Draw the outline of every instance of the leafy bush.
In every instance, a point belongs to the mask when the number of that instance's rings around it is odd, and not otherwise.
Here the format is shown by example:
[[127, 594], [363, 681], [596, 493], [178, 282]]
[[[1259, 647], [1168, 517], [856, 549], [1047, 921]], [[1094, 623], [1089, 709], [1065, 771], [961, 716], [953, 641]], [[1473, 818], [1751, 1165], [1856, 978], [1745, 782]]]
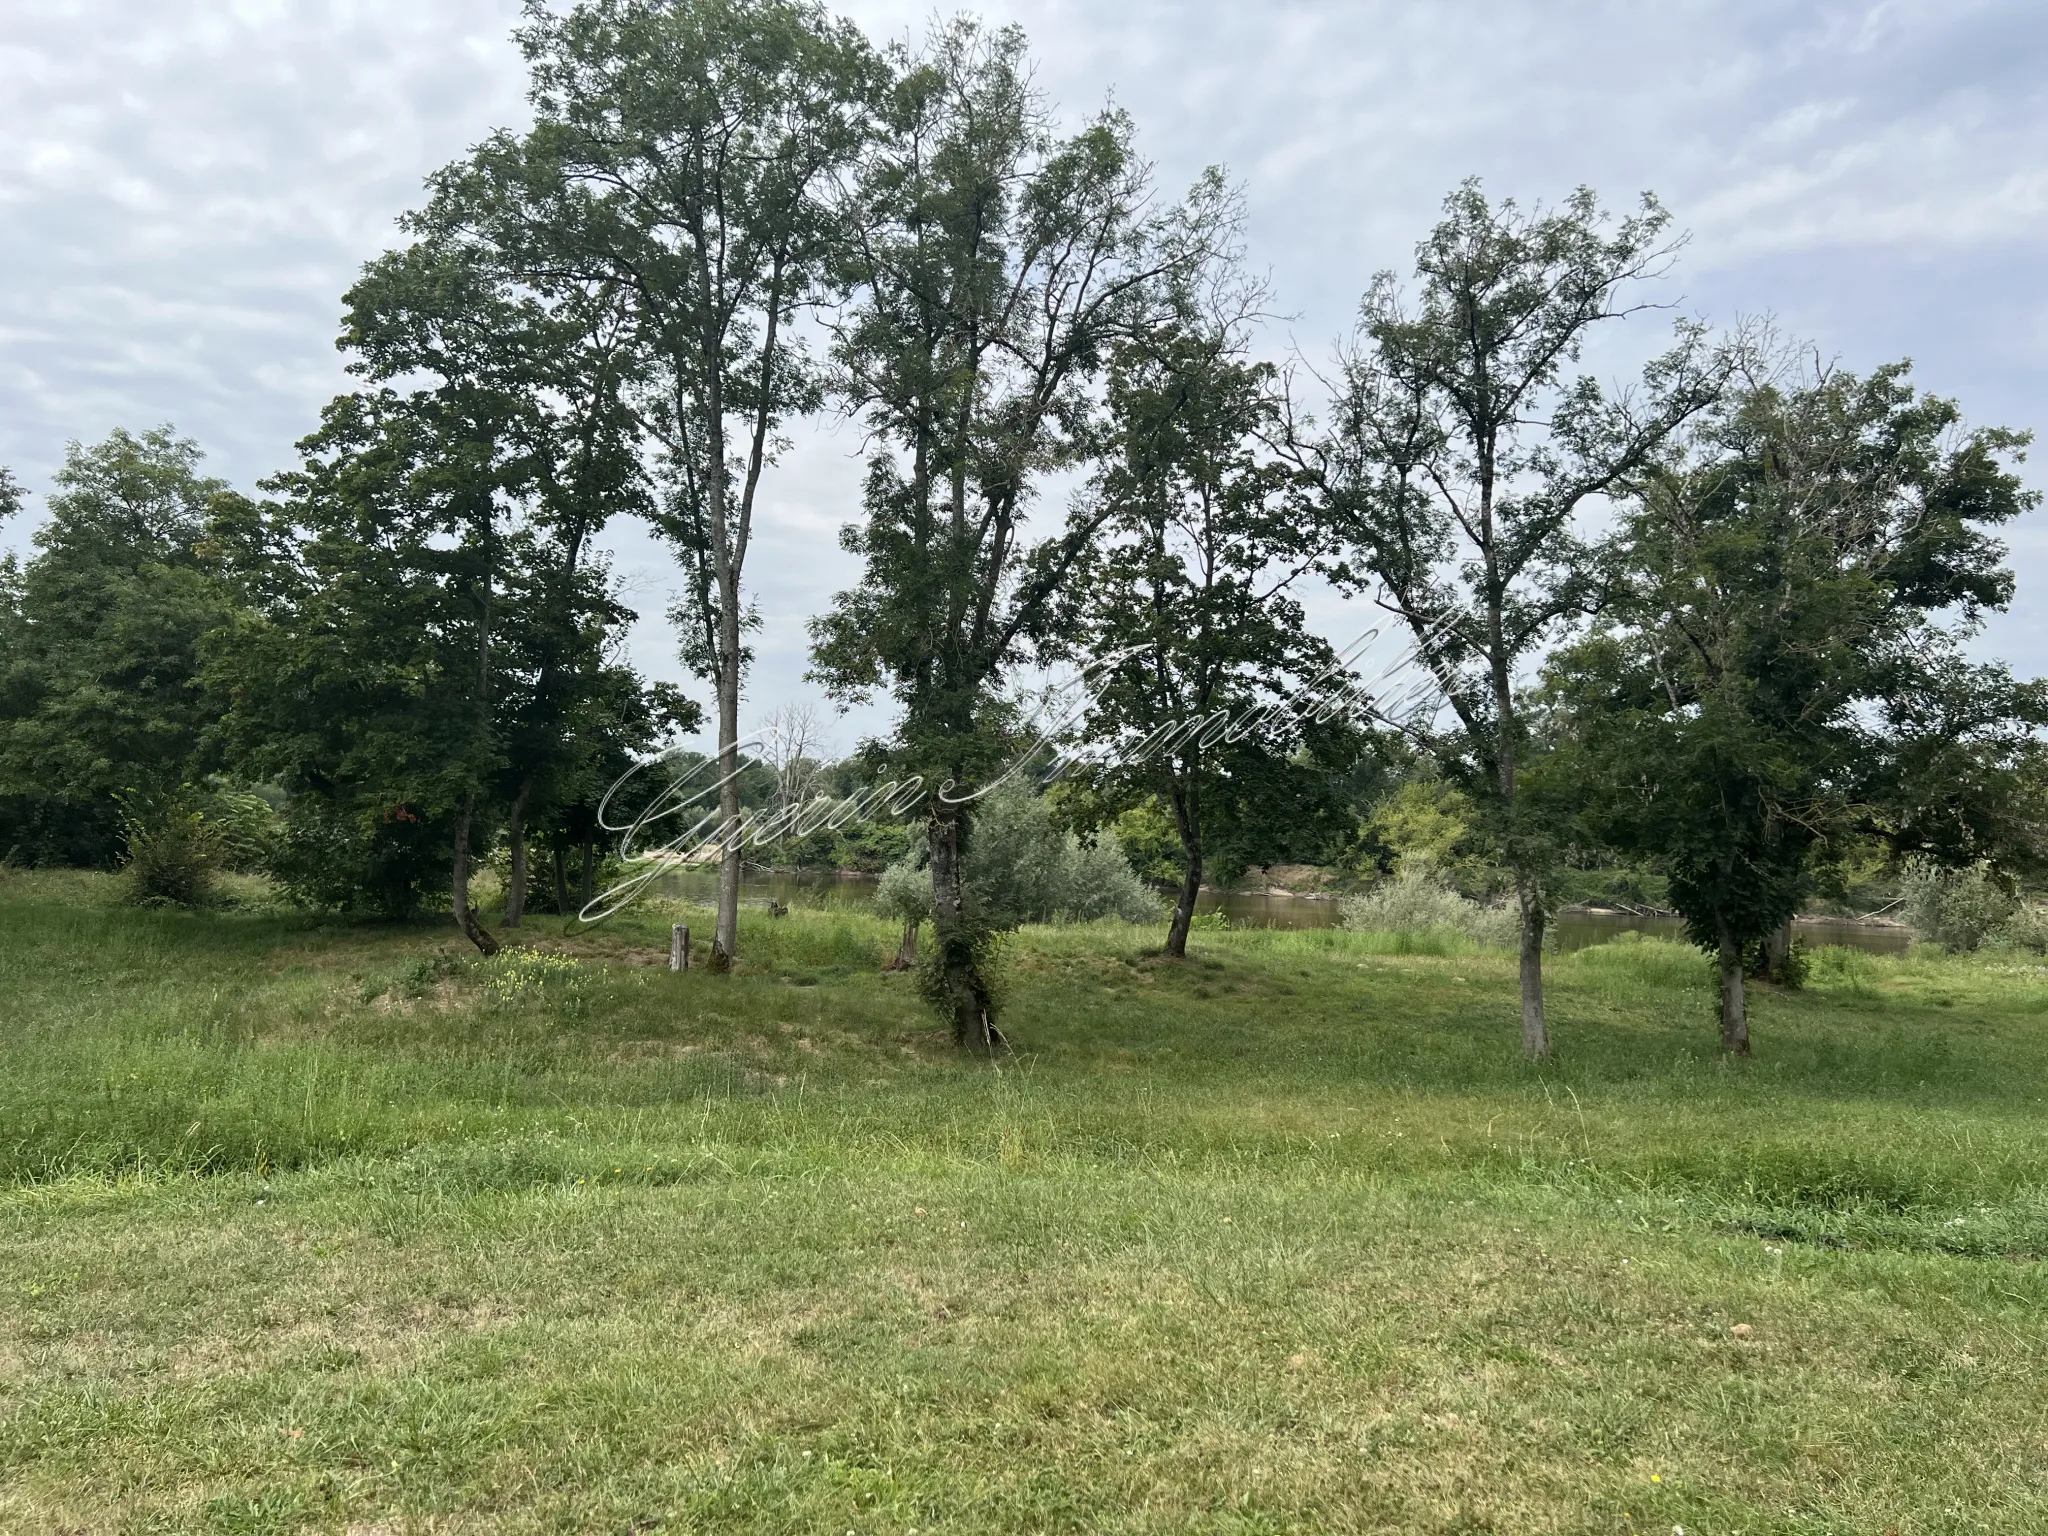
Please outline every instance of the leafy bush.
[[2008, 949], [2029, 951], [2035, 954], [2048, 954], [2048, 907], [2033, 903], [2021, 903], [2013, 914], [1987, 938], [1987, 945]]
[[1508, 906], [1483, 904], [1464, 897], [1448, 885], [1433, 865], [1423, 859], [1409, 858], [1400, 872], [1343, 903], [1343, 925], [1351, 931], [1403, 933], [1455, 932], [1488, 946], [1507, 946], [1515, 942], [1519, 932], [1519, 914]]
[[1985, 867], [1944, 868], [1925, 861], [1916, 861], [1907, 868], [1903, 882], [1906, 916], [1918, 936], [1951, 952], [1972, 952], [2015, 916], [2019, 905], [2015, 897], [1995, 881]]
[[443, 895], [452, 842], [446, 823], [399, 805], [363, 814], [310, 794], [289, 801], [270, 861], [270, 872], [292, 901], [310, 907], [391, 918], [413, 917], [429, 903], [429, 893]]
[[1111, 916], [1135, 923], [1159, 921], [1164, 902], [1136, 875], [1113, 833], [1100, 833], [1093, 845], [1084, 845], [1074, 834], [1055, 825], [1047, 802], [1022, 785], [1006, 785], [977, 802], [965, 856], [964, 895], [971, 908], [992, 928], [1007, 929], [1029, 922], [1088, 921]]
[[218, 836], [226, 869], [243, 874], [266, 872], [272, 864], [284, 833], [284, 822], [270, 801], [260, 794], [217, 783], [209, 789], [201, 811]]
[[123, 870], [130, 899], [140, 905], [191, 907], [203, 905], [212, 893], [216, 876], [229, 857], [221, 830], [207, 818], [201, 793], [188, 784], [172, 795], [150, 799], [133, 793], [115, 797], [121, 807], [126, 846]]
[[913, 850], [884, 870], [873, 897], [875, 911], [880, 916], [910, 924], [928, 921], [932, 914], [932, 891], [929, 867], [923, 860], [921, 850]]

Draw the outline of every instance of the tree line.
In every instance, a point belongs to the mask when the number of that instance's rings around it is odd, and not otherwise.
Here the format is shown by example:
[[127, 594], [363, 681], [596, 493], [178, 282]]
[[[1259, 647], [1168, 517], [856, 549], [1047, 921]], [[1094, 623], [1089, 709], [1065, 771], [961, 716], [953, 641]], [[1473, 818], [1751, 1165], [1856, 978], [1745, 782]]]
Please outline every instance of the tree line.
[[[530, 75], [531, 129], [497, 133], [429, 179], [426, 200], [343, 297], [342, 346], [355, 382], [255, 498], [200, 475], [196, 448], [167, 429], [71, 448], [30, 559], [0, 566], [0, 842], [32, 861], [108, 863], [194, 819], [232, 826], [231, 781], [282, 818], [267, 867], [309, 903], [404, 914], [440, 887], [477, 948], [497, 947], [468, 893], [477, 858], [508, 850], [506, 926], [537, 900], [566, 913], [591, 896], [603, 789], [636, 758], [707, 721], [703, 706], [637, 674], [619, 650], [630, 611], [598, 550], [614, 519], [639, 518], [675, 551], [685, 661], [708, 688], [720, 817], [737, 824], [750, 778], [739, 723], [757, 604], [775, 591], [747, 573], [757, 509], [795, 422], [837, 410], [866, 434], [860, 507], [841, 535], [857, 575], [811, 623], [813, 676], [840, 702], [888, 695], [899, 724], [859, 762], [932, 785], [916, 829], [933, 930], [928, 992], [964, 1047], [999, 1041], [990, 952], [999, 923], [968, 870], [981, 786], [1007, 770], [1023, 729], [1011, 685], [1025, 669], [1113, 656], [1075, 732], [1097, 747], [1051, 796], [1069, 828], [1154, 826], [1174, 867], [1167, 952], [1184, 955], [1198, 891], [1219, 862], [1356, 834], [1355, 787], [1420, 763], [1466, 807], [1460, 849], [1503, 873], [1517, 914], [1524, 1047], [1548, 1053], [1541, 957], [1565, 868], [1589, 846], [1656, 864], [1692, 938], [1719, 958], [1726, 1048], [1748, 1049], [1742, 979], [1858, 846], [2016, 878], [2037, 869], [2043, 843], [2042, 686], [1966, 657], [1962, 643], [2014, 590], [1993, 530], [2037, 504], [2017, 475], [2026, 434], [1971, 426], [1895, 362], [1858, 375], [1799, 355], [1754, 326], [1720, 334], [1690, 319], [1620, 388], [1583, 371], [1588, 338], [1635, 313], [1681, 247], [1654, 197], [1616, 219], [1585, 189], [1549, 209], [1455, 188], [1407, 277], [1373, 277], [1348, 340], [1328, 360], [1277, 367], [1258, 354], [1271, 296], [1244, 264], [1242, 198], [1219, 169], [1165, 198], [1120, 109], [1065, 128], [1033, 86], [1024, 35], [964, 17], [892, 48], [798, 0], [530, 0], [517, 35]], [[1345, 663], [1304, 619], [1312, 579], [1375, 603], [1419, 647], [1441, 708], [1374, 715], [1303, 706]], [[735, 962], [742, 847], [724, 847], [710, 966]]]

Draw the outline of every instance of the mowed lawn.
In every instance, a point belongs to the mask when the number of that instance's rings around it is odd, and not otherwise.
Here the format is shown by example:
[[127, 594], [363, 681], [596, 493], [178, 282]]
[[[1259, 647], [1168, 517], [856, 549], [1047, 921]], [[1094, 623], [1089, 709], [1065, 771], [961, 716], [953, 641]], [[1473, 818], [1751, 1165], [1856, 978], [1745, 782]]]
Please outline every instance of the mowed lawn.
[[526, 930], [533, 951], [479, 964], [440, 928], [380, 928], [258, 912], [187, 915], [123, 909], [108, 878], [14, 873], [0, 882], [0, 1532], [925, 1532], [2031, 1532], [2048, 1526], [2048, 967], [2025, 956], [1891, 959], [1823, 950], [1808, 990], [1755, 998], [1757, 1060], [1718, 1062], [1707, 964], [1680, 946], [1627, 941], [1552, 960], [1555, 1064], [1521, 1062], [1510, 955], [1411, 954], [1349, 934], [1199, 933], [1188, 965], [1156, 958], [1157, 933], [1115, 926], [1028, 930], [1010, 947], [1010, 1056], [961, 1061], [884, 960], [891, 930], [855, 912], [749, 918], [743, 975], [668, 974], [664, 909], [564, 942], [553, 919]]

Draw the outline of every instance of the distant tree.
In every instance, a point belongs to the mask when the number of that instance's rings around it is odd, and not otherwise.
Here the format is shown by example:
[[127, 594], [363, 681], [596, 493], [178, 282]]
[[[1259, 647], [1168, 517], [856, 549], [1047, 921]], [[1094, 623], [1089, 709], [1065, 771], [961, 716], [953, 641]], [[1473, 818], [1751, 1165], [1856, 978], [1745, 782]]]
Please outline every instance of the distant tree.
[[1391, 273], [1381, 273], [1364, 299], [1357, 337], [1343, 356], [1327, 430], [1297, 436], [1300, 463], [1316, 479], [1332, 535], [1350, 549], [1354, 579], [1369, 586], [1426, 649], [1452, 719], [1447, 729], [1422, 731], [1425, 747], [1473, 801], [1475, 834], [1515, 877], [1521, 919], [1522, 1041], [1532, 1057], [1549, 1052], [1540, 972], [1549, 874], [1558, 856], [1549, 825], [1522, 805], [1521, 775], [1531, 742], [1517, 698], [1518, 668], [1595, 599], [1592, 558], [1573, 521], [1590, 503], [1624, 489], [1677, 428], [1717, 398], [1726, 369], [1698, 326], [1681, 324], [1674, 347], [1644, 370], [1639, 387], [1610, 397], [1588, 376], [1566, 377], [1592, 328], [1630, 312], [1624, 290], [1663, 271], [1673, 251], [1664, 211], [1647, 195], [1638, 214], [1611, 225], [1584, 188], [1553, 212], [1490, 204], [1473, 180], [1447, 198], [1443, 219], [1417, 249], [1418, 294], [1411, 308]]
[[1955, 403], [1915, 392], [1901, 363], [1862, 377], [1830, 370], [1797, 382], [1751, 377], [1690, 434], [1688, 455], [1643, 481], [1614, 543], [1613, 599], [1600, 633], [1558, 654], [1547, 667], [1558, 745], [1534, 798], [1589, 810], [1599, 836], [1661, 862], [1689, 936], [1719, 959], [1723, 1049], [1749, 1051], [1743, 954], [1782, 930], [1848, 839], [1878, 835], [1895, 851], [1954, 866], [2027, 864], [2039, 855], [2044, 808], [2030, 805], [2026, 769], [2048, 716], [2048, 690], [1962, 659], [1956, 644], [2013, 590], [2001, 547], [1983, 532], [2036, 503], [2007, 466], [2026, 437], [1999, 429], [1964, 430]]
[[[677, 608], [686, 658], [715, 687], [722, 813], [729, 826], [738, 818], [738, 724], [749, 608], [743, 579], [759, 486], [786, 422], [819, 403], [818, 383], [801, 344], [798, 313], [820, 294], [836, 224], [821, 192], [862, 146], [878, 67], [858, 30], [796, 0], [588, 0], [563, 11], [529, 0], [519, 38], [532, 72], [533, 129], [523, 137], [501, 133], [437, 179], [441, 217], [467, 226], [517, 272], [538, 284], [597, 284], [617, 294], [638, 379], [628, 399], [654, 445], [649, 515], [682, 556], [688, 588]], [[725, 970], [735, 957], [741, 849], [734, 835], [726, 839], [710, 967]]]
[[786, 702], [771, 711], [758, 734], [761, 761], [774, 774], [776, 782], [774, 810], [782, 814], [809, 802], [819, 787], [826, 766], [819, 756], [825, 747], [823, 725], [816, 705], [806, 702]]
[[1178, 319], [1127, 338], [1113, 353], [1108, 386], [1107, 462], [1095, 485], [1112, 543], [1082, 567], [1076, 591], [1079, 647], [1100, 665], [1089, 685], [1091, 704], [1075, 727], [1087, 754], [1067, 798], [1101, 822], [1157, 801], [1170, 811], [1180, 856], [1165, 952], [1183, 959], [1197, 896], [1221, 840], [1268, 862], [1321, 789], [1336, 817], [1338, 778], [1305, 755], [1312, 743], [1329, 760], [1345, 755], [1344, 683], [1333, 648], [1312, 633], [1291, 587], [1315, 565], [1319, 548], [1297, 474], [1263, 446], [1280, 426], [1272, 369], [1247, 358], [1247, 327], [1259, 296], [1221, 269], [1184, 286]]
[[932, 917], [932, 887], [924, 842], [920, 835], [898, 860], [892, 863], [883, 871], [876, 888], [874, 902], [877, 916], [902, 922], [903, 930], [897, 952], [887, 968], [893, 971], [915, 970], [919, 962], [918, 937], [920, 927]]
[[872, 432], [863, 520], [841, 534], [863, 574], [813, 625], [816, 674], [841, 699], [888, 687], [903, 705], [900, 761], [926, 782], [934, 931], [946, 1013], [960, 1044], [984, 1049], [997, 1041], [976, 918], [964, 903], [962, 858], [970, 837], [975, 791], [989, 784], [1008, 744], [999, 690], [1008, 672], [1058, 627], [1060, 593], [1110, 513], [1099, 501], [1074, 505], [1060, 530], [1033, 544], [1024, 530], [1031, 500], [1049, 474], [1082, 464], [1091, 450], [1107, 349], [1152, 319], [1161, 275], [1201, 258], [1202, 218], [1148, 212], [1149, 184], [1124, 114], [1107, 111], [1070, 138], [1057, 138], [1029, 85], [1023, 35], [962, 21], [940, 30], [919, 57], [905, 59], [886, 105], [883, 137], [864, 165], [847, 236], [855, 301], [841, 319], [836, 350], [847, 398]]
[[[207, 733], [216, 713], [200, 682], [201, 640], [229, 620], [230, 601], [210, 576], [203, 538], [214, 504], [230, 495], [225, 483], [199, 474], [199, 448], [167, 426], [136, 436], [120, 429], [95, 445], [70, 444], [28, 562], [0, 561], [0, 856], [14, 848], [31, 861], [108, 866], [123, 850], [123, 813], [116, 797], [133, 790], [143, 803], [166, 796], [205, 772]], [[7, 476], [0, 488], [0, 513], [18, 509], [20, 488]]]

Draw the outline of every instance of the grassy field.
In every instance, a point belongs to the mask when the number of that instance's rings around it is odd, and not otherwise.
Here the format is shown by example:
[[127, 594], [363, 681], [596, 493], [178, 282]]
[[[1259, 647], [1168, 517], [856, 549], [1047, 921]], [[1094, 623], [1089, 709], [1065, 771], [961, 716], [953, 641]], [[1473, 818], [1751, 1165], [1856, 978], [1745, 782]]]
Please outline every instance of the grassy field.
[[1345, 933], [1205, 933], [1184, 967], [1147, 953], [1158, 936], [1118, 926], [1029, 930], [1011, 947], [1013, 1056], [960, 1061], [883, 960], [891, 931], [852, 912], [749, 921], [743, 976], [669, 975], [661, 910], [567, 944], [543, 922], [526, 950], [480, 964], [440, 929], [370, 928], [262, 912], [189, 915], [124, 910], [104, 877], [13, 874], [0, 885], [0, 1523], [1, 1532], [1395, 1532], [2018, 1532], [2048, 1529], [2048, 967], [2019, 960], [1819, 953], [1809, 990], [1755, 999], [1756, 1061], [1718, 1062], [1705, 961], [1661, 942], [1611, 943], [1551, 964], [1555, 1064], [1520, 1062], [1511, 956], [1407, 953]]

